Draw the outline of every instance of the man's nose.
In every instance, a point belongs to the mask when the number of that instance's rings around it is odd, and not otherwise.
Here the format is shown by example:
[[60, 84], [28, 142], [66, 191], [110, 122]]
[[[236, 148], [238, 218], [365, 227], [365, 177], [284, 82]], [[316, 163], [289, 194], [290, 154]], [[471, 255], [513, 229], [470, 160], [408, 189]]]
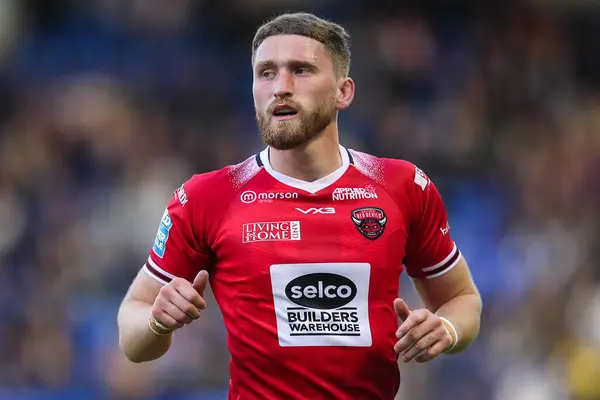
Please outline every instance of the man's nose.
[[294, 86], [294, 80], [290, 73], [284, 72], [285, 73], [280, 73], [277, 77], [274, 89], [273, 95], [278, 98], [285, 98], [293, 96]]

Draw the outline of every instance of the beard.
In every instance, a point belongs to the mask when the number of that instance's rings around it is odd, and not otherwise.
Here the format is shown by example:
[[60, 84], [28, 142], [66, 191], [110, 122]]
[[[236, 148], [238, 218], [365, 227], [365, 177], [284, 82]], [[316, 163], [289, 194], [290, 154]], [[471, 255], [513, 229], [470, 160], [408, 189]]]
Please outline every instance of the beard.
[[311, 110], [306, 110], [297, 103], [285, 102], [297, 110], [296, 118], [286, 121], [277, 121], [273, 122], [272, 108], [262, 111], [256, 110], [256, 118], [261, 137], [265, 144], [277, 150], [291, 150], [307, 143], [318, 136], [329, 124], [335, 120], [336, 111], [335, 104], [335, 97], [331, 96], [320, 103]]

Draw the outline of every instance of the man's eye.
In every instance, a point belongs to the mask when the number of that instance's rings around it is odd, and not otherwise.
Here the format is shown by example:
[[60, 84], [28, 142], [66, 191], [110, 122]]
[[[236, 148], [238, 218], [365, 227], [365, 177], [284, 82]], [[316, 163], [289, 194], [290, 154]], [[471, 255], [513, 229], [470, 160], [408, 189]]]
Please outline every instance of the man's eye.
[[261, 72], [261, 76], [265, 78], [272, 78], [274, 76], [274, 72], [269, 70], [268, 70]]
[[308, 68], [299, 68], [294, 72], [298, 75], [301, 75], [306, 74], [310, 72]]

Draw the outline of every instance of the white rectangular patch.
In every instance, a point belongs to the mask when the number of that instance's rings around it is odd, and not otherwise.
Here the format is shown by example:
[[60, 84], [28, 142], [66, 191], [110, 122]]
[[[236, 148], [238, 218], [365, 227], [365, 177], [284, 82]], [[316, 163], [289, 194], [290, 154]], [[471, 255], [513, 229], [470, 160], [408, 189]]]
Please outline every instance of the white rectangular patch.
[[424, 172], [417, 167], [415, 167], [415, 171], [414, 182], [422, 188], [422, 191], [424, 191], [429, 183], [429, 180]]
[[369, 299], [370, 263], [308, 263], [306, 264], [278, 264], [270, 266], [270, 270], [278, 332], [279, 346], [343, 346], [368, 347], [372, 345], [372, 339], [369, 320]]
[[246, 243], [266, 241], [296, 241], [301, 240], [300, 221], [281, 221], [277, 222], [256, 222], [243, 224], [242, 229], [242, 242]]

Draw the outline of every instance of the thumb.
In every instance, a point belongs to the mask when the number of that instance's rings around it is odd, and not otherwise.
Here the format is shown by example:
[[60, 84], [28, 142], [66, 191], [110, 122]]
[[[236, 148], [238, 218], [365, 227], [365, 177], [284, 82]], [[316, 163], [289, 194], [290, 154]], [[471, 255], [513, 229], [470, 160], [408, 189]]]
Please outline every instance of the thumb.
[[395, 311], [397, 314], [403, 321], [407, 319], [411, 312], [409, 308], [403, 299], [399, 298], [398, 298], [394, 300], [394, 307]]
[[209, 273], [205, 270], [201, 270], [196, 276], [194, 280], [192, 285], [195, 290], [202, 296], [204, 296], [204, 292], [206, 288], [208, 281]]

